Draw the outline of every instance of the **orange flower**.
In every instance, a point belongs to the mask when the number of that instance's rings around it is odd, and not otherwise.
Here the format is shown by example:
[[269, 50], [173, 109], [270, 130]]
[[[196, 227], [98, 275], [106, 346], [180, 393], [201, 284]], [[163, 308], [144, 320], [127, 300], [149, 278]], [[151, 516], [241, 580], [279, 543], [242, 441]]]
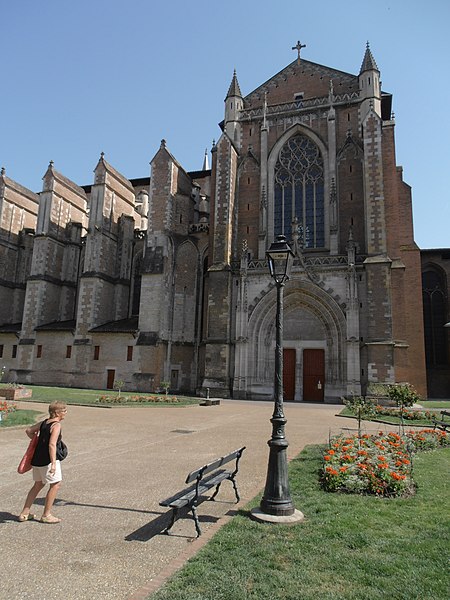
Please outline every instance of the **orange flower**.
[[328, 449], [328, 454], [330, 455], [334, 455], [335, 453], [336, 452], [332, 449], [330, 449], [329, 451]]
[[327, 455], [325, 455], [324, 458], [325, 461], [327, 461], [331, 460], [332, 457]]

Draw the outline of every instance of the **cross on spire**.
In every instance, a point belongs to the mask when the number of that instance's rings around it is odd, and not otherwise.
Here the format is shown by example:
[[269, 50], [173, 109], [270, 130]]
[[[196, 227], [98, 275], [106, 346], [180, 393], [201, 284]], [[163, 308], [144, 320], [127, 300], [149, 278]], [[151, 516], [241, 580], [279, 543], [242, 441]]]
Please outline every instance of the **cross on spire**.
[[297, 41], [297, 43], [293, 48], [292, 46], [292, 50], [297, 50], [298, 54], [298, 57], [297, 62], [300, 63], [300, 57], [301, 49], [307, 46], [299, 41]]

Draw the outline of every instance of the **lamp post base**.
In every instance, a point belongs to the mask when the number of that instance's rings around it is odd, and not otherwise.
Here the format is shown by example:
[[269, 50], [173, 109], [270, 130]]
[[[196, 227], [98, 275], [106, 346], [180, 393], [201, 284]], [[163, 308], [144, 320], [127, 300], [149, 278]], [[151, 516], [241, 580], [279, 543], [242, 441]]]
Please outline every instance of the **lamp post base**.
[[293, 514], [289, 515], [273, 515], [265, 513], [258, 507], [251, 510], [251, 516], [254, 520], [262, 522], [267, 522], [277, 524], [292, 524], [300, 522], [304, 520], [304, 515], [300, 510], [295, 509]]

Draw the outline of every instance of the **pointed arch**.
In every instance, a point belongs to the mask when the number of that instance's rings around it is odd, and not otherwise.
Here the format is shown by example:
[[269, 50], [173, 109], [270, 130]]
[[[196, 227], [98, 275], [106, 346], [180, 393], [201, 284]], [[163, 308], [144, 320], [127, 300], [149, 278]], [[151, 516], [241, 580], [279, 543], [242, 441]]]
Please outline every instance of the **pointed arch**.
[[131, 274], [131, 291], [130, 312], [130, 316], [135, 316], [139, 315], [141, 294], [142, 272], [143, 250], [139, 250], [133, 258]]
[[175, 259], [174, 286], [174, 296], [173, 315], [172, 334], [173, 340], [185, 342], [194, 342], [195, 338], [195, 320], [197, 296], [197, 280], [199, 256], [198, 250], [192, 241], [188, 240], [176, 248]]
[[291, 238], [291, 225], [293, 217], [297, 217], [306, 241], [306, 247], [327, 247], [329, 243], [329, 168], [327, 147], [322, 138], [305, 125], [297, 123], [286, 131], [277, 141], [270, 152], [268, 160], [268, 241], [269, 246], [277, 234], [281, 233]]
[[[327, 389], [327, 395], [337, 397], [344, 393], [347, 377], [346, 320], [344, 312], [337, 302], [322, 289], [307, 280], [289, 282], [286, 287], [284, 297], [284, 347], [296, 347], [301, 362], [300, 352], [305, 348], [324, 348]], [[272, 285], [253, 308], [248, 322], [248, 347], [253, 349], [248, 358], [248, 382], [250, 395], [271, 395], [273, 387], [275, 331], [276, 299], [276, 290]], [[301, 397], [301, 390], [297, 397]]]
[[448, 300], [446, 292], [448, 288], [446, 273], [440, 265], [428, 261], [422, 268], [422, 286], [424, 329], [426, 362], [428, 366], [445, 365], [448, 363], [446, 330], [444, 328], [447, 318], [448, 312]]

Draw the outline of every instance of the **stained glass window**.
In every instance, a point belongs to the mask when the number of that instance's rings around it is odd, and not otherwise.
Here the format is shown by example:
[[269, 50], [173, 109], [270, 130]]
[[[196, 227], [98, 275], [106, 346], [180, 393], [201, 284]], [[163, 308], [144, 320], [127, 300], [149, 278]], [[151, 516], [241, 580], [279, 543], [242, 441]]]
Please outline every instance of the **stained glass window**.
[[305, 248], [313, 248], [324, 247], [325, 243], [324, 226], [324, 177], [323, 160], [319, 149], [313, 141], [302, 135], [296, 135], [288, 140], [281, 149], [275, 166], [274, 215], [274, 236], [284, 234], [288, 239], [292, 239], [292, 222], [297, 218], [299, 236]]

